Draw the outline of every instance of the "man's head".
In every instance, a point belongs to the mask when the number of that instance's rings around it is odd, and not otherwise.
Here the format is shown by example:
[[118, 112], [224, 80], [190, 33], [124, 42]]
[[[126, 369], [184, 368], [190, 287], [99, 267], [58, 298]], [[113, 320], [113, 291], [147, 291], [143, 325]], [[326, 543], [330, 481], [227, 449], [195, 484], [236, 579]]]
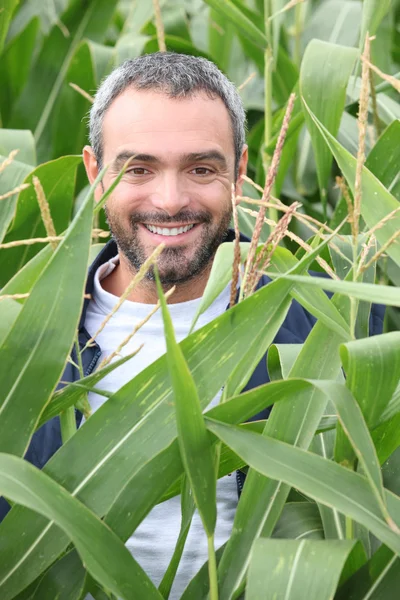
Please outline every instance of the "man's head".
[[101, 164], [110, 164], [103, 183], [107, 188], [128, 158], [134, 156], [127, 171], [106, 205], [107, 218], [120, 251], [133, 269], [137, 269], [160, 242], [167, 245], [159, 260], [160, 277], [166, 283], [181, 283], [195, 277], [209, 267], [218, 246], [224, 239], [231, 215], [231, 184], [236, 183], [236, 192], [240, 194], [240, 176], [246, 172], [247, 150], [244, 144], [245, 128], [245, 113], [236, 88], [211, 62], [201, 58], [170, 53], [156, 53], [125, 62], [107, 77], [98, 90], [90, 115], [90, 137], [92, 148], [85, 147], [84, 158], [89, 179], [93, 181]]

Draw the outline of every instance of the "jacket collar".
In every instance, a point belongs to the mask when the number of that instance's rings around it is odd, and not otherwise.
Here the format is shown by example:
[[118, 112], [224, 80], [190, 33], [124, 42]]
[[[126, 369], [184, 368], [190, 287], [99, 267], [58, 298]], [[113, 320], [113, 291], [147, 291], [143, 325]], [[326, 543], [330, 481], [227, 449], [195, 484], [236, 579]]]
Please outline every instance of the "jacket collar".
[[[85, 291], [87, 295], [92, 295], [94, 287], [94, 282], [95, 274], [98, 268], [107, 262], [118, 254], [118, 250], [117, 245], [114, 239], [112, 239], [106, 243], [89, 268]], [[79, 325], [79, 329], [83, 328], [85, 323], [86, 313], [90, 300], [85, 298], [80, 320]], [[235, 238], [234, 230], [229, 229], [223, 242], [233, 242]], [[240, 242], [250, 242], [249, 238], [241, 233], [240, 234]], [[266, 283], [261, 283], [257, 288]]]

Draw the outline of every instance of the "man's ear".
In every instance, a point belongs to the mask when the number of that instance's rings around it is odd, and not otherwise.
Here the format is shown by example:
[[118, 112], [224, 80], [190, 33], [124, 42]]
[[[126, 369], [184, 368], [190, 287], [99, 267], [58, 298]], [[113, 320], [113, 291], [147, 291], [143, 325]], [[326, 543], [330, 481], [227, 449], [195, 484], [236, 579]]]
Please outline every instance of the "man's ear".
[[[88, 179], [91, 185], [94, 182], [98, 174], [99, 170], [96, 158], [93, 150], [90, 146], [86, 145], [83, 150], [83, 160], [85, 167]], [[97, 201], [101, 198], [103, 191], [101, 183], [95, 191], [95, 200]]]
[[[235, 196], [242, 196], [243, 176], [247, 174], [248, 152], [248, 146], [244, 144], [241, 157], [239, 162], [238, 175], [237, 180], [235, 186]], [[241, 201], [237, 200], [237, 204]]]

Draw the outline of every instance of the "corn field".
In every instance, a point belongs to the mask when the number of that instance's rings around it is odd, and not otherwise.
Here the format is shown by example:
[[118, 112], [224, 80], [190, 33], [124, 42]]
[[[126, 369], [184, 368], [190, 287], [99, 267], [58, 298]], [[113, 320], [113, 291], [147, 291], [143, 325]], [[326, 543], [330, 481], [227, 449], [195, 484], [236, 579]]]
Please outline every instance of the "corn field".
[[[1, 0], [0, 9], [0, 493], [12, 507], [0, 525], [0, 600], [169, 599], [195, 509], [200, 515], [209, 547], [208, 560], [183, 591], [182, 600], [305, 600], [394, 600], [400, 593], [400, 331], [400, 4], [399, 0], [50, 0]], [[237, 85], [247, 112], [248, 173], [233, 221], [249, 240], [219, 246], [196, 319], [240, 271], [244, 277], [238, 301], [222, 315], [177, 344], [164, 291], [158, 286], [167, 352], [112, 395], [91, 415], [87, 392], [102, 389], [102, 379], [132, 357], [121, 348], [93, 372], [66, 386], [59, 383], [72, 350], [79, 368], [78, 329], [88, 268], [110, 235], [102, 206], [122, 177], [123, 170], [98, 204], [93, 201], [98, 180], [89, 186], [80, 155], [88, 139], [87, 116], [100, 81], [124, 60], [164, 50], [209, 58]], [[124, 545], [153, 507], [180, 494], [182, 521], [172, 559], [158, 588]], [[222, 548], [214, 548], [216, 480], [236, 471], [247, 473], [230, 538]], [[23, 459], [33, 435], [44, 423], [60, 418], [63, 444], [41, 471]], [[317, 319], [304, 344], [273, 343], [294, 300]], [[253, 372], [267, 352], [268, 384], [245, 391]], [[381, 334], [371, 336], [371, 305], [386, 305]], [[254, 292], [261, 271], [270, 277], [271, 283]], [[269, 419], [252, 421], [252, 416], [273, 405]], [[222, 402], [210, 410], [208, 405], [222, 387]], [[76, 429], [75, 410], [85, 414], [85, 425]], [[158, 250], [150, 258], [145, 268], [157, 262]]]

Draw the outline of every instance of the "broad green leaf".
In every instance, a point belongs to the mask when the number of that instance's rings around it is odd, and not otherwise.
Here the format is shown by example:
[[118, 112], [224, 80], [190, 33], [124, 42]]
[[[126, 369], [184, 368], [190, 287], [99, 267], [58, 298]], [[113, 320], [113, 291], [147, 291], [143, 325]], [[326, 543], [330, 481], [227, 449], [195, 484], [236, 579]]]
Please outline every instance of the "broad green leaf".
[[57, 600], [80, 600], [85, 585], [86, 571], [75, 549], [65, 555], [50, 568], [40, 582], [35, 592], [32, 596], [32, 600], [53, 600], [57, 597]]
[[[375, 303], [393, 306], [400, 306], [400, 291], [396, 288], [390, 286], [349, 281], [342, 281], [313, 277], [307, 277], [299, 275], [282, 274], [278, 278], [290, 280], [300, 285], [296, 287], [305, 287], [309, 286], [323, 289], [351, 297], [366, 301], [371, 301]], [[276, 274], [269, 273], [270, 276], [276, 278]]]
[[206, 3], [213, 9], [220, 13], [227, 21], [232, 22], [239, 31], [251, 41], [259, 47], [264, 49], [266, 45], [266, 38], [263, 33], [243, 11], [236, 4], [238, 3], [231, 0], [205, 0]]
[[383, 544], [374, 554], [370, 560], [339, 588], [334, 600], [389, 600], [397, 596], [400, 579], [400, 558], [386, 547]]
[[232, 42], [235, 31], [231, 22], [227, 23], [221, 13], [214, 9], [210, 9], [209, 15], [208, 38], [208, 45], [211, 57], [219, 64], [221, 69], [225, 72], [229, 72], [229, 67], [231, 60], [231, 54]]
[[[61, 156], [69, 154], [77, 154], [81, 152], [84, 145], [88, 143], [88, 130], [86, 116], [90, 108], [90, 102], [69, 85], [73, 83], [91, 95], [98, 86], [102, 78], [107, 75], [113, 65], [114, 55], [114, 49], [85, 39], [78, 46], [71, 60], [56, 103], [54, 109], [52, 136], [52, 144], [54, 156]], [[74, 136], [70, 135], [70, 131], [74, 131]]]
[[[233, 596], [244, 584], [251, 548], [255, 539], [261, 535], [270, 537], [282, 510], [290, 490], [288, 485], [268, 479], [251, 469], [248, 475], [235, 517], [234, 528], [219, 567], [219, 580], [222, 600]], [[275, 406], [267, 422], [264, 432], [288, 443], [294, 443], [305, 449], [309, 446], [318, 427], [326, 406], [326, 399], [320, 391], [312, 388], [298, 396], [295, 404], [285, 403]], [[317, 322], [308, 337], [290, 372], [290, 377], [301, 377], [335, 379], [340, 371], [339, 345], [348, 338], [333, 332], [321, 322]], [[332, 302], [344, 316], [348, 308], [341, 296], [333, 298]]]
[[[68, 226], [71, 219], [75, 188], [76, 170], [81, 161], [81, 156], [66, 156], [39, 166], [23, 181], [31, 186], [20, 192], [13, 221], [8, 233], [4, 240], [5, 243], [37, 237], [47, 237], [46, 230], [43, 224], [35, 191], [32, 181], [34, 176], [38, 177], [42, 185], [46, 197], [57, 234], [60, 235]], [[20, 246], [3, 250], [0, 255], [0, 285], [4, 285], [21, 268], [42, 248], [44, 244], [33, 244], [35, 245]]]
[[171, 319], [159, 279], [157, 278], [157, 288], [162, 312], [167, 351], [167, 359], [174, 396], [174, 401], [178, 439], [182, 461], [188, 478], [195, 502], [208, 538], [213, 537], [216, 521], [216, 499], [215, 458], [212, 450], [211, 441], [205, 425], [197, 389], [190, 372], [181, 349], [176, 340]]
[[[1, 174], [0, 187], [0, 195], [9, 193], [22, 183], [27, 175], [31, 172], [33, 167], [14, 158], [13, 162], [6, 167]], [[2, 242], [10, 224], [14, 216], [15, 208], [17, 200], [17, 194], [15, 194], [0, 201], [0, 243]], [[8, 157], [4, 155], [0, 157], [1, 164]], [[0, 140], [1, 142], [3, 132], [6, 130], [0, 130]]]
[[318, 39], [335, 44], [352, 47], [358, 44], [360, 25], [362, 10], [362, 2], [355, 0], [325, 0], [324, 2], [316, 4], [308, 14], [304, 26], [304, 31], [302, 37], [303, 45], [307, 45], [312, 39]]
[[293, 365], [301, 350], [301, 344], [273, 344], [269, 349], [267, 359], [268, 372], [271, 381], [283, 379], [286, 379]]
[[[399, 203], [373, 174], [365, 167], [363, 167], [362, 174], [362, 193], [361, 214], [368, 227], [371, 228], [378, 223], [390, 213], [398, 208]], [[308, 107], [303, 97], [304, 105], [331, 151], [334, 156], [348, 183], [353, 194], [356, 168], [356, 159], [341, 146], [312, 112]], [[400, 215], [397, 213], [380, 228], [376, 230], [375, 235], [381, 245], [390, 239], [390, 237], [396, 233], [400, 227]], [[400, 248], [398, 244], [391, 244], [386, 251], [397, 264], [400, 265]]]
[[[347, 84], [357, 57], [357, 50], [317, 40], [312, 40], [308, 46], [303, 58], [300, 74], [300, 93], [303, 99], [329, 132], [335, 136], [338, 131], [342, 114], [344, 110]], [[304, 111], [305, 118], [310, 135], [315, 157], [322, 204], [326, 209], [327, 195], [327, 186], [332, 164], [332, 155], [320, 135], [308, 112]]]
[[387, 13], [391, 4], [391, 0], [363, 0], [363, 10], [360, 35], [360, 50], [363, 50], [367, 31], [370, 36], [374, 36], [383, 18]]
[[[263, 436], [215, 421], [208, 421], [207, 427], [246, 461], [251, 466], [268, 477], [286, 482], [312, 498], [336, 509], [367, 527], [380, 540], [398, 554], [400, 551], [400, 536], [388, 526], [380, 515], [380, 509], [365, 477], [304, 450], [269, 437]], [[400, 522], [400, 498], [385, 490], [385, 498], [390, 512], [398, 526]]]
[[2, 5], [2, 15], [0, 21], [0, 54], [2, 53], [5, 39], [7, 34], [8, 29], [13, 13], [18, 4], [18, 0], [3, 0]]
[[[324, 294], [315, 294], [315, 290], [308, 291], [300, 286], [293, 286], [291, 293], [292, 297], [296, 300], [318, 319], [319, 319], [328, 327], [340, 335], [349, 336], [349, 327], [342, 315], [328, 297]], [[296, 259], [291, 254], [288, 250], [278, 247], [274, 253], [271, 264], [271, 269], [275, 269], [280, 273], [284, 273], [298, 264]]]
[[38, 423], [37, 428], [41, 427], [44, 423], [60, 414], [60, 412], [65, 410], [71, 406], [76, 405], [87, 391], [95, 388], [101, 379], [132, 358], [138, 352], [136, 351], [111, 363], [100, 370], [93, 373], [75, 382], [70, 383], [61, 389], [56, 391], [42, 413]]
[[[2, 129], [0, 132], [0, 155], [7, 156], [12, 151], [16, 149], [18, 150], [16, 160], [27, 165], [36, 165], [36, 152], [34, 139], [31, 131], [25, 130]], [[1, 178], [3, 179], [4, 175], [2, 172]], [[2, 189], [4, 192], [9, 190]]]
[[[323, 526], [324, 537], [327, 539], [345, 539], [345, 518], [337, 510], [330, 508], [318, 502], [317, 504]], [[336, 431], [329, 431], [315, 436], [310, 446], [310, 451], [315, 453], [327, 460], [333, 460]]]
[[255, 542], [252, 552], [246, 590], [246, 600], [260, 600], [264, 598], [266, 589], [271, 598], [281, 598], [287, 600], [331, 600], [336, 590], [344, 564], [356, 544], [356, 540], [285, 540], [259, 539]]
[[400, 120], [395, 120], [388, 126], [379, 138], [374, 146], [368, 155], [365, 165], [400, 202], [400, 188], [396, 184], [399, 180], [400, 150], [398, 140], [400, 137]]
[[0, 313], [1, 317], [0, 322], [0, 346], [12, 327], [13, 323], [16, 319], [22, 307], [16, 300], [10, 299], [4, 299], [0, 301]]
[[273, 538], [282, 539], [294, 539], [298, 540], [303, 539], [324, 539], [324, 532], [318, 507], [314, 502], [287, 502], [278, 521], [273, 533]]
[[[175, 417], [165, 355], [157, 360], [117, 392], [98, 410], [84, 424], [47, 464], [44, 470], [102, 517], [110, 508], [129, 478], [141, 470], [143, 464], [151, 459], [170, 445], [176, 437]], [[202, 407], [206, 407], [219, 390], [242, 355], [242, 349], [264, 328], [267, 333], [277, 306], [268, 299], [276, 292], [273, 282], [180, 343], [199, 393]], [[45, 519], [37, 517], [33, 521], [30, 512], [15, 506], [2, 523], [2, 534], [8, 541], [8, 558], [0, 564], [0, 573], [2, 577], [9, 575], [7, 582], [2, 588], [0, 594], [12, 597], [25, 587], [59, 556], [68, 543], [68, 539]], [[118, 468], [121, 457], [130, 455], [128, 471]], [[278, 305], [284, 300], [286, 291], [277, 299]], [[17, 529], [25, 532], [22, 540], [16, 533]], [[77, 453], [85, 459], [80, 461], [75, 460]], [[136, 451], [140, 446], [141, 452]]]
[[346, 374], [346, 384], [358, 402], [369, 429], [373, 429], [378, 423], [398, 385], [400, 377], [400, 332], [392, 332], [366, 339], [354, 341], [343, 345], [340, 352], [343, 366]]
[[321, 388], [327, 395], [336, 408], [340, 422], [350, 441], [377, 498], [378, 503], [382, 506], [383, 513], [386, 513], [382, 499], [384, 495], [382, 477], [378, 459], [374, 445], [371, 438], [361, 410], [354, 397], [345, 385], [334, 382], [313, 382], [316, 386]]
[[[2, 126], [7, 128], [13, 106], [23, 89], [29, 75], [32, 60], [39, 27], [39, 19], [34, 17], [19, 34], [9, 41], [5, 48], [1, 57], [0, 70], [0, 79], [2, 82], [2, 93], [0, 97], [0, 107]], [[36, 165], [36, 161], [30, 163]]]
[[[59, 245], [36, 283], [0, 349], [0, 359], [3, 366], [0, 375], [0, 386], [3, 393], [0, 408], [0, 447], [2, 451], [22, 455], [25, 451], [42, 411], [61, 375], [73, 341], [82, 306], [90, 239], [94, 186], [72, 224], [65, 237]], [[32, 386], [32, 377], [40, 381], [41, 386]]]
[[40, 160], [47, 160], [54, 156], [51, 145], [52, 133], [52, 121], [53, 111], [67, 73], [72, 58], [82, 39], [88, 38], [96, 42], [102, 42], [116, 4], [115, 0], [92, 0], [83, 11], [80, 3], [72, 5], [63, 16], [62, 20], [69, 33], [67, 38], [58, 27], [53, 27], [50, 34], [46, 37], [31, 71], [27, 84], [14, 107], [11, 123], [12, 127], [31, 129], [34, 134]]
[[142, 594], [147, 598], [159, 599], [161, 597], [148, 577], [134, 560], [117, 536], [83, 505], [75, 499], [61, 486], [23, 459], [2, 453], [0, 457], [0, 492], [14, 501], [52, 519], [70, 537], [77, 549], [89, 572], [104, 585], [122, 598], [129, 600], [136, 594]]
[[393, 416], [393, 417], [377, 426], [371, 433], [377, 452], [380, 464], [383, 464], [393, 453], [400, 445], [400, 412]]
[[[218, 248], [213, 262], [210, 275], [199, 306], [193, 320], [191, 327], [192, 331], [199, 317], [213, 302], [226, 287], [232, 279], [232, 271], [234, 256], [234, 243], [222, 243]], [[246, 260], [250, 245], [250, 242], [240, 242], [241, 260], [241, 265]]]

